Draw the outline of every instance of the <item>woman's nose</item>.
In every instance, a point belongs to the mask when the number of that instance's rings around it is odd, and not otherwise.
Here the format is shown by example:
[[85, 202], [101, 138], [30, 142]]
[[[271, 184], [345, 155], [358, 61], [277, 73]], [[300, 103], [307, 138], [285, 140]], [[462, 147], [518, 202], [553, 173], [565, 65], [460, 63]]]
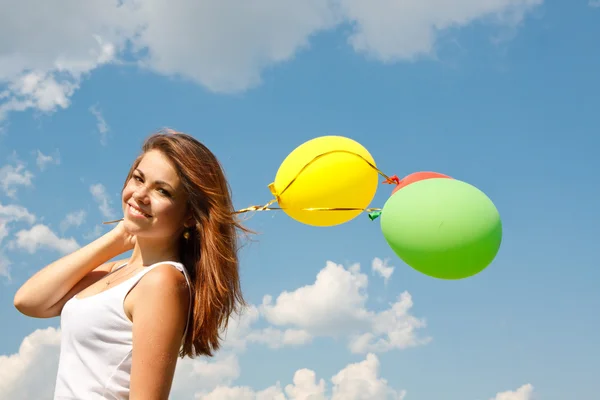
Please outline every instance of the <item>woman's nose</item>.
[[145, 202], [147, 199], [148, 195], [146, 187], [145, 186], [143, 187], [139, 187], [132, 195], [135, 200], [141, 202]]

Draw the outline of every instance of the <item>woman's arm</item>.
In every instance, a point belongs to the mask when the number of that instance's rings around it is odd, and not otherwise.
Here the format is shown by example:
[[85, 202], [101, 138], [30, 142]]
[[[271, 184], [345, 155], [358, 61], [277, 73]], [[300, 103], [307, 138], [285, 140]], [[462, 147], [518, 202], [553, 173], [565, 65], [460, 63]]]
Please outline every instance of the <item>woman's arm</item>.
[[121, 224], [114, 229], [87, 245], [64, 257], [50, 264], [35, 274], [21, 286], [14, 296], [14, 305], [22, 313], [30, 317], [43, 318], [51, 318], [59, 315], [66, 301], [81, 290], [99, 279], [111, 270], [115, 262], [106, 263], [111, 259], [133, 247], [133, 239], [125, 234]]
[[187, 284], [183, 275], [171, 265], [161, 265], [146, 274], [129, 294], [134, 296], [131, 314], [133, 325], [133, 345], [132, 364], [130, 382], [130, 400], [168, 400], [187, 318], [189, 301], [191, 301]]

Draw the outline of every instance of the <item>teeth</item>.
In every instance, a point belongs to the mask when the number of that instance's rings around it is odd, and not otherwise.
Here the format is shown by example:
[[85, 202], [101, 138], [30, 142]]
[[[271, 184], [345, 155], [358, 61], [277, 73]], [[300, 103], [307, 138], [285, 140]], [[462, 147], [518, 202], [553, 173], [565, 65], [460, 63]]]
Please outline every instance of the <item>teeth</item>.
[[130, 208], [133, 214], [139, 215], [147, 217], [151, 217], [150, 216], [142, 212], [141, 212], [135, 208], [131, 206], [130, 207]]

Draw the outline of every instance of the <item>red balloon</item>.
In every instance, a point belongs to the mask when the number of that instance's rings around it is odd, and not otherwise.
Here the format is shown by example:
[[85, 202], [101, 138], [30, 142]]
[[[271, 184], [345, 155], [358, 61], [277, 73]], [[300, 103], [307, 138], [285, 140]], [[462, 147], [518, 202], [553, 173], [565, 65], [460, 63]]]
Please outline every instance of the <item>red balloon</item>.
[[421, 180], [436, 178], [443, 178], [452, 179], [451, 177], [440, 173], [425, 171], [421, 172], [416, 172], [409, 175], [400, 180], [400, 181], [393, 190], [392, 194], [404, 187]]

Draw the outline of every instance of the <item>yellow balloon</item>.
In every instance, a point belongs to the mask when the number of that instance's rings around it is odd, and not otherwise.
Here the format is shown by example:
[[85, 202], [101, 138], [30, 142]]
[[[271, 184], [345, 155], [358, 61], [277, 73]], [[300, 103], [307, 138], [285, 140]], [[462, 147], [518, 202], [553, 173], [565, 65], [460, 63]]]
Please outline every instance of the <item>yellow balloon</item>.
[[[376, 165], [372, 156], [362, 145], [351, 139], [339, 136], [323, 136], [305, 142], [288, 155], [279, 168], [274, 181], [269, 187], [283, 211], [296, 221], [315, 226], [333, 226], [347, 222], [359, 215], [373, 201], [378, 185], [378, 171], [369, 164]], [[326, 211], [317, 209], [348, 208], [354, 209], [341, 211], [336, 210]]]

